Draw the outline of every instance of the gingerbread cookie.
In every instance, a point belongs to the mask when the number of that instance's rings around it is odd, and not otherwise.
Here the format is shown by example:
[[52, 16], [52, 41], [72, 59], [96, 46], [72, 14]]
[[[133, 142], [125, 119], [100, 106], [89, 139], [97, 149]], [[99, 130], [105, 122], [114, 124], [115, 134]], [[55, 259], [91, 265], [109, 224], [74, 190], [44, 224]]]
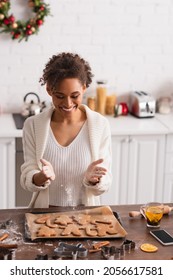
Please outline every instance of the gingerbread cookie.
[[89, 221], [90, 223], [91, 216], [86, 214], [79, 214], [74, 216], [73, 215], [73, 220], [79, 224], [80, 225], [84, 225], [88, 223]]
[[112, 224], [112, 220], [107, 218], [106, 216], [100, 217], [95, 216], [97, 217], [92, 217], [91, 220], [91, 224], [95, 224], [94, 225], [98, 223], [107, 224], [111, 225]]
[[55, 219], [54, 223], [62, 225], [72, 224], [73, 222], [71, 218], [69, 216], [65, 215], [61, 215], [55, 218], [57, 219]]
[[98, 234], [98, 236], [106, 236], [108, 234], [112, 235], [117, 233], [117, 232], [111, 225], [105, 224], [97, 224], [96, 226]]
[[97, 234], [98, 234], [96, 229], [91, 227], [92, 226], [88, 225], [85, 227], [86, 235], [89, 236], [97, 236]]
[[38, 229], [37, 236], [40, 237], [49, 237], [56, 236], [56, 234], [55, 230], [46, 226], [42, 226]]
[[65, 228], [61, 233], [62, 236], [68, 236], [72, 234], [72, 235], [76, 236], [80, 236], [82, 235], [77, 225], [73, 224], [68, 224]]
[[50, 216], [51, 215], [45, 215], [41, 217], [40, 217], [35, 220], [35, 223], [40, 224], [45, 224], [48, 218], [49, 220]]
[[46, 221], [46, 225], [51, 228], [56, 228], [59, 226], [57, 224], [53, 223], [52, 222], [50, 218], [49, 217]]

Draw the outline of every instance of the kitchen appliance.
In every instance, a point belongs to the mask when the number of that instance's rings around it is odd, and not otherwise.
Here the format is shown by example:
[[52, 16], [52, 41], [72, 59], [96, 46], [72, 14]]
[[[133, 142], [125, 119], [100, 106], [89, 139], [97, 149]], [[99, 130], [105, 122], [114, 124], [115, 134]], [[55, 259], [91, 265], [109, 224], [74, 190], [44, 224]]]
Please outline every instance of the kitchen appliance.
[[129, 112], [127, 104], [123, 102], [120, 103], [116, 104], [115, 107], [115, 111], [114, 109], [115, 114], [115, 118], [116, 117], [120, 115], [128, 115], [128, 110]]
[[144, 118], [153, 117], [155, 116], [156, 106], [156, 102], [154, 98], [149, 94], [145, 92], [141, 91], [135, 91], [130, 94], [129, 109], [130, 113], [135, 116], [139, 118]]
[[[39, 114], [39, 113], [43, 111], [43, 110], [46, 106], [44, 101], [42, 102], [41, 102], [39, 97], [36, 93], [32, 92], [27, 93], [24, 97], [24, 103], [21, 114], [22, 114], [22, 116], [26, 117]], [[35, 103], [33, 99], [31, 99], [28, 103], [28, 97], [31, 96], [37, 99], [37, 100]]]

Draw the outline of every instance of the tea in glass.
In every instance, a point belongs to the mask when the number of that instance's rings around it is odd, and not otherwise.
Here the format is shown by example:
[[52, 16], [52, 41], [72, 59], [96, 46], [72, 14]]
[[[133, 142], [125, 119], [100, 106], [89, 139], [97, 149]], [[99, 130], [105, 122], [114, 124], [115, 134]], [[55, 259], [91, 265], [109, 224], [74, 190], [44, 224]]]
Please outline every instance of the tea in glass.
[[163, 216], [163, 211], [164, 209], [163, 204], [157, 203], [149, 203], [148, 205], [147, 203], [145, 210], [145, 214], [147, 221], [147, 226], [150, 227], [160, 227], [160, 222]]

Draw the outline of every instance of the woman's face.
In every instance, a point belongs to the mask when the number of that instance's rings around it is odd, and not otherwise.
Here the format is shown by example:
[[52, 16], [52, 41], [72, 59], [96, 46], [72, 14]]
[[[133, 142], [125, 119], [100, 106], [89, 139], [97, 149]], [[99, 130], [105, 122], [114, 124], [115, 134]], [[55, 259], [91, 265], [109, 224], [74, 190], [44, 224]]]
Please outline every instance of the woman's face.
[[66, 78], [59, 82], [57, 86], [54, 90], [50, 90], [48, 85], [47, 90], [49, 94], [52, 98], [52, 101], [57, 111], [64, 115], [69, 115], [75, 112], [82, 102], [83, 95], [86, 89], [86, 86], [81, 84], [81, 82], [76, 78]]

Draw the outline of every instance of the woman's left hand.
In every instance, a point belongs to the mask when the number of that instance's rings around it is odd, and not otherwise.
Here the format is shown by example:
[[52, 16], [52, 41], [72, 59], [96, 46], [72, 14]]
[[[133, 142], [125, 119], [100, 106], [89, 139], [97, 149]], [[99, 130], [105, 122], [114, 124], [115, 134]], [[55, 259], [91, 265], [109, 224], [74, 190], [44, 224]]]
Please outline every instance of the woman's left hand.
[[100, 160], [97, 160], [93, 162], [89, 165], [85, 174], [85, 178], [87, 182], [93, 184], [97, 184], [100, 180], [102, 177], [102, 176], [106, 175], [107, 169], [106, 169], [103, 167], [99, 166], [103, 161], [103, 159], [98, 159]]

